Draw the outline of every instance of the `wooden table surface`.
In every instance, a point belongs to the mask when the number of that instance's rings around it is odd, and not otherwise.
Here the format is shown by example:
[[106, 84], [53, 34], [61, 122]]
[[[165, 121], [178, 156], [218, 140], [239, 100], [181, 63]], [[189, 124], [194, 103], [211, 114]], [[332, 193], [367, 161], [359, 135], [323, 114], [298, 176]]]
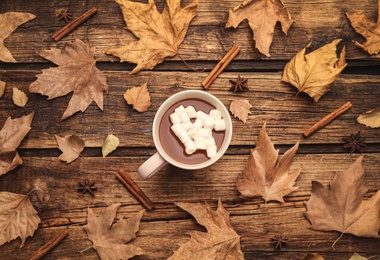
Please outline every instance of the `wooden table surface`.
[[[144, 214], [136, 239], [131, 243], [144, 249], [145, 254], [133, 259], [166, 259], [182, 244], [189, 240], [187, 233], [193, 230], [205, 231], [191, 215], [176, 206], [176, 202], [207, 202], [215, 209], [219, 198], [230, 213], [232, 226], [241, 237], [241, 246], [246, 259], [303, 259], [308, 253], [317, 253], [326, 259], [348, 259], [355, 252], [373, 259], [380, 259], [380, 240], [345, 234], [332, 249], [331, 245], [340, 236], [340, 232], [323, 232], [310, 230], [310, 223], [304, 216], [306, 209], [304, 205], [311, 193], [311, 181], [316, 180], [327, 186], [336, 173], [344, 170], [360, 156], [343, 148], [343, 137], [359, 131], [367, 139], [364, 154], [365, 185], [370, 189], [365, 198], [372, 196], [380, 187], [380, 129], [372, 129], [356, 122], [358, 115], [379, 106], [380, 95], [379, 56], [371, 56], [355, 46], [352, 40], [364, 42], [363, 38], [354, 32], [344, 12], [361, 12], [377, 20], [377, 0], [350, 0], [312, 1], [284, 0], [283, 3], [296, 21], [285, 36], [277, 23], [274, 32], [274, 38], [270, 51], [271, 57], [264, 56], [255, 49], [251, 31], [246, 21], [236, 29], [225, 29], [229, 9], [239, 4], [237, 0], [201, 0], [184, 42], [180, 46], [179, 53], [192, 67], [205, 72], [195, 72], [188, 69], [178, 56], [168, 58], [153, 70], [129, 75], [135, 64], [119, 63], [118, 59], [105, 54], [105, 50], [136, 40], [125, 28], [125, 23], [118, 5], [112, 0], [61, 1], [55, 0], [23, 1], [1, 0], [0, 13], [13, 11], [34, 13], [37, 18], [21, 26], [4, 41], [18, 63], [0, 63], [0, 79], [8, 84], [5, 93], [0, 100], [0, 127], [9, 116], [16, 118], [35, 111], [31, 130], [18, 148], [24, 164], [0, 177], [0, 191], [26, 194], [37, 186], [45, 188], [47, 202], [41, 203], [34, 194], [29, 197], [42, 222], [33, 237], [27, 239], [24, 247], [19, 250], [20, 238], [0, 246], [0, 259], [26, 259], [65, 226], [70, 236], [46, 255], [44, 259], [99, 259], [83, 228], [87, 217], [87, 208], [104, 208], [115, 203], [122, 203], [116, 218], [128, 217], [144, 208], [114, 176], [120, 168], [125, 169], [157, 207]], [[234, 131], [229, 151], [215, 164], [203, 170], [187, 171], [168, 166], [149, 180], [142, 180], [136, 172], [139, 165], [155, 153], [151, 130], [153, 118], [160, 104], [173, 94], [188, 89], [203, 89], [201, 83], [208, 73], [234, 44], [240, 46], [241, 52], [207, 91], [217, 97], [227, 106], [236, 98], [247, 98], [253, 106], [246, 124], [232, 117]], [[84, 113], [77, 113], [63, 121], [59, 121], [72, 94], [51, 100], [39, 94], [30, 93], [28, 87], [42, 70], [55, 65], [36, 54], [38, 50], [63, 47], [75, 39], [89, 41], [96, 47], [95, 56], [97, 66], [107, 77], [110, 91], [104, 95], [104, 112], [92, 103]], [[236, 177], [243, 169], [264, 122], [268, 133], [281, 155], [299, 140], [300, 146], [291, 166], [291, 170], [303, 168], [296, 182], [298, 189], [285, 197], [285, 203], [269, 202], [265, 205], [261, 198], [242, 200], [236, 188]], [[316, 103], [308, 96], [301, 93], [290, 106], [297, 88], [281, 81], [283, 66], [312, 40], [311, 51], [336, 39], [342, 39], [347, 49], [347, 67], [333, 84], [331, 90]], [[58, 20], [57, 13], [66, 7], [75, 18], [94, 6], [98, 8], [98, 13], [58, 43], [51, 36], [66, 23]], [[68, 165], [57, 159], [60, 154], [54, 135], [65, 136], [72, 134], [79, 135], [87, 144], [81, 157]], [[145, 113], [139, 113], [126, 104], [123, 95], [127, 89], [147, 82], [153, 105]], [[351, 109], [306, 140], [302, 132], [346, 101], [351, 101], [353, 105]], [[101, 148], [104, 140], [110, 132], [120, 138], [120, 146], [106, 158], [101, 157]], [[228, 91], [231, 79], [236, 79], [238, 75], [248, 79], [249, 91], [237, 94]], [[25, 108], [16, 107], [11, 99], [13, 86], [28, 94], [29, 100]], [[77, 192], [78, 184], [86, 178], [96, 181], [95, 197]], [[280, 250], [275, 250], [270, 241], [278, 232], [289, 236], [289, 243]], [[156, 0], [160, 11], [166, 1]], [[183, 0], [184, 5], [192, 1]]]

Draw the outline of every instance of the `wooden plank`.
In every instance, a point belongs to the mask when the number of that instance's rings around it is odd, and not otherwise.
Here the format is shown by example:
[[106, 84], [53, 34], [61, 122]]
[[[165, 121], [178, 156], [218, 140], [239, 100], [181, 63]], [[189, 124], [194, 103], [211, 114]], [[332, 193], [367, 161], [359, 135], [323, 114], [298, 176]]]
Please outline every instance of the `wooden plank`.
[[[289, 60], [312, 40], [312, 50], [336, 39], [342, 39], [347, 46], [347, 59], [360, 59], [379, 58], [375, 56], [371, 56], [355, 46], [352, 40], [364, 42], [363, 38], [354, 31], [345, 15], [346, 12], [362, 12], [372, 19], [377, 20], [377, 1], [356, 0], [310, 1], [287, 0], [283, 2], [296, 21], [290, 29], [287, 36], [281, 32], [281, 27], [277, 24], [274, 31], [274, 38], [270, 52], [272, 57], [268, 58], [261, 54], [254, 48], [253, 34], [245, 20], [237, 29], [226, 29], [225, 25], [228, 18], [228, 10], [240, 4], [240, 0], [230, 1], [219, 1], [217, 11], [213, 0], [200, 1], [197, 11], [197, 15], [191, 24], [188, 34], [180, 48], [179, 52], [185, 60], [192, 61], [219, 60], [232, 45], [237, 44], [241, 47], [241, 52], [236, 59], [245, 60]], [[43, 0], [26, 4], [22, 1], [3, 0], [0, 4], [0, 11], [5, 12], [10, 11], [29, 12], [34, 13], [37, 18], [20, 27], [5, 40], [5, 45], [10, 49], [17, 61], [21, 63], [30, 62], [47, 62], [37, 55], [35, 51], [55, 47], [62, 48], [64, 44], [77, 38], [84, 40], [90, 40], [96, 48], [95, 58], [100, 61], [118, 61], [118, 59], [104, 54], [107, 49], [117, 47], [135, 40], [135, 37], [124, 29], [125, 25], [121, 12], [117, 4], [107, 0], [91, 1], [84, 3], [80, 1], [55, 3], [48, 0]], [[86, 22], [68, 36], [58, 43], [54, 42], [51, 36], [64, 25], [64, 21], [59, 21], [57, 15], [63, 8], [68, 8], [75, 18], [94, 6], [98, 7], [99, 11], [97, 15]], [[158, 1], [159, 10], [162, 10], [165, 0]], [[166, 60], [180, 60], [178, 56]], [[190, 0], [182, 1], [185, 6]]]
[[[19, 240], [13, 241], [0, 247], [0, 255], [5, 259], [24, 259], [54, 235], [57, 229], [63, 226], [69, 229], [69, 237], [59, 246], [47, 255], [46, 259], [66, 258], [75, 259], [86, 256], [93, 260], [97, 258], [95, 251], [90, 248], [91, 244], [82, 228], [86, 223], [87, 207], [98, 209], [117, 203], [122, 203], [116, 218], [127, 218], [143, 208], [119, 182], [114, 176], [120, 167], [125, 169], [156, 205], [155, 209], [144, 214], [138, 236], [132, 243], [142, 248], [146, 253], [145, 258], [154, 259], [167, 259], [180, 244], [185, 243], [190, 238], [185, 234], [192, 230], [204, 231], [189, 214], [175, 206], [174, 202], [208, 202], [215, 210], [217, 199], [221, 199], [225, 207], [231, 214], [231, 223], [241, 237], [242, 249], [248, 259], [264, 257], [271, 259], [288, 259], [298, 255], [303, 256], [310, 252], [317, 252], [326, 257], [334, 256], [338, 259], [343, 259], [356, 252], [363, 253], [367, 256], [378, 255], [378, 240], [361, 238], [346, 234], [338, 241], [333, 252], [331, 245], [339, 236], [339, 232], [322, 232], [309, 230], [310, 224], [303, 215], [306, 210], [303, 203], [308, 200], [311, 190], [311, 180], [317, 180], [326, 186], [336, 173], [345, 170], [358, 156], [335, 154], [310, 154], [308, 155], [296, 155], [291, 166], [291, 172], [302, 167], [302, 171], [295, 184], [300, 188], [285, 198], [285, 203], [269, 202], [265, 204], [261, 198], [241, 200], [235, 186], [237, 176], [246, 163], [247, 155], [226, 155], [216, 164], [206, 169], [191, 172], [179, 170], [173, 167], [167, 168], [149, 180], [140, 179], [135, 170], [147, 157], [80, 158], [68, 165], [55, 158], [46, 157], [42, 158], [29, 157], [23, 158], [24, 164], [13, 171], [0, 177], [0, 190], [25, 194], [37, 187], [45, 191], [47, 200], [43, 202], [39, 201], [35, 193], [31, 193], [30, 198], [42, 221], [40, 227], [33, 238], [28, 238], [24, 247], [18, 250]], [[369, 190], [366, 198], [373, 195], [379, 189], [380, 177], [378, 170], [380, 153], [364, 155], [364, 167], [366, 175], [365, 183]], [[94, 197], [77, 192], [78, 182], [85, 178], [96, 181], [97, 190]], [[288, 235], [290, 242], [281, 252], [276, 251], [270, 243], [272, 237], [279, 232]]]

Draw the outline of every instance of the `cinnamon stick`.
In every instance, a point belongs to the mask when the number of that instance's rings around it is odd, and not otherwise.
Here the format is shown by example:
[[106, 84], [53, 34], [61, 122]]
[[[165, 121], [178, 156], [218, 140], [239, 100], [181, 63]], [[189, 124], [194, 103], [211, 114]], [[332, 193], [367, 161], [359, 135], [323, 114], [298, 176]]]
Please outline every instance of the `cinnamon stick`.
[[59, 233], [54, 237], [46, 243], [43, 246], [33, 253], [29, 260], [36, 260], [40, 259], [47, 253], [60, 243], [62, 240], [68, 236], [68, 232], [66, 228], [62, 228]]
[[318, 130], [325, 126], [333, 120], [342, 114], [350, 108], [352, 107], [352, 106], [351, 102], [348, 101], [340, 107], [335, 110], [323, 118], [308, 129], [303, 133], [305, 137], [307, 137]]
[[94, 7], [89, 10], [75, 19], [71, 22], [67, 24], [62, 28], [59, 30], [52, 36], [55, 41], [58, 41], [64, 37], [75, 29], [81, 24], [88, 19], [97, 13], [98, 11], [96, 7]]
[[208, 88], [219, 75], [230, 63], [234, 58], [240, 51], [240, 47], [234, 45], [225, 55], [218, 63], [203, 81], [202, 84], [205, 89], [209, 89]]
[[154, 208], [155, 206], [153, 203], [133, 180], [123, 169], [120, 169], [116, 176], [119, 180], [132, 194], [146, 209], [150, 210]]

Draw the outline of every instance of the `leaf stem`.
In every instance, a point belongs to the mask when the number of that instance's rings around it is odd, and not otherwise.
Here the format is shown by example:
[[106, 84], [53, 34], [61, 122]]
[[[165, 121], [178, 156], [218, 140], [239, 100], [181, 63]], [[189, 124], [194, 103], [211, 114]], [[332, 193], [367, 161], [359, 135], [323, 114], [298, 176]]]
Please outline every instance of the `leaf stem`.
[[206, 69], [198, 70], [197, 70], [190, 66], [178, 52], [177, 54], [184, 64], [190, 69], [195, 72], [202, 72]]
[[341, 233], [341, 234], [334, 242], [331, 247], [332, 247], [333, 250], [335, 250], [335, 247], [334, 247], [337, 242], [341, 239], [344, 234], [345, 233]]

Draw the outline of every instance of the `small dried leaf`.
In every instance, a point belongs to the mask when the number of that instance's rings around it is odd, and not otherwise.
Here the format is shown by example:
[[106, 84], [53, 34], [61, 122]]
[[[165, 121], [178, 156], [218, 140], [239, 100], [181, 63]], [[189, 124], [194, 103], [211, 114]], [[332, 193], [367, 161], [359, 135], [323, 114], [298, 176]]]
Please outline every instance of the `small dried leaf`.
[[0, 81], [0, 97], [2, 97], [2, 95], [3, 95], [5, 91], [6, 83], [2, 81]]
[[12, 97], [14, 104], [20, 107], [24, 107], [26, 104], [28, 100], [28, 98], [26, 94], [22, 91], [17, 88], [13, 88], [13, 93]]
[[251, 110], [252, 106], [247, 99], [237, 99], [233, 101], [232, 101], [230, 105], [230, 110], [233, 115], [244, 123], [246, 123], [249, 114], [251, 114], [250, 108]]
[[140, 112], [145, 112], [151, 105], [150, 99], [150, 95], [147, 89], [147, 83], [144, 84], [138, 87], [134, 87], [130, 89], [127, 90], [124, 95], [124, 99], [126, 100], [128, 104], [133, 105], [133, 109], [134, 109]]
[[120, 219], [114, 224], [113, 224], [117, 211], [120, 206], [120, 202], [116, 204], [113, 204], [105, 209], [103, 209], [97, 214], [90, 208], [88, 208], [88, 212], [87, 223], [84, 227], [88, 237], [93, 243], [93, 248], [95, 249], [102, 260], [128, 259], [137, 255], [141, 255], [144, 253], [142, 249], [136, 246], [127, 243], [136, 237], [136, 233], [139, 229], [140, 221], [145, 211], [146, 210], [142, 210], [128, 219]]
[[26, 195], [18, 194], [7, 192], [0, 192], [0, 246], [7, 242], [10, 242], [18, 237], [22, 238], [21, 239], [20, 249], [24, 245], [26, 238], [33, 235], [38, 226], [41, 221], [31, 203], [29, 199]]
[[102, 148], [102, 152], [103, 158], [106, 157], [106, 156], [117, 148], [120, 142], [119, 143], [119, 138], [111, 134], [109, 134], [105, 140]]
[[66, 161], [66, 163], [69, 163], [73, 161], [79, 157], [80, 153], [84, 150], [85, 142], [79, 137], [75, 135], [71, 135], [63, 137], [62, 137], [55, 135], [58, 145], [58, 147], [63, 153], [57, 158], [63, 161]]
[[316, 253], [308, 253], [310, 254], [306, 254], [308, 255], [304, 257], [303, 260], [324, 260], [324, 258], [320, 255]]
[[369, 111], [368, 111], [357, 118], [357, 122], [363, 124], [372, 128], [379, 128], [380, 126], [380, 107]]
[[355, 253], [348, 259], [351, 260], [367, 260], [367, 258], [362, 256], [357, 253]]
[[341, 40], [335, 40], [328, 44], [327, 44], [316, 50], [305, 55], [306, 49], [309, 45], [298, 53], [285, 66], [283, 73], [282, 81], [287, 82], [294, 86], [299, 90], [297, 94], [301, 92], [305, 92], [317, 102], [324, 94], [330, 90], [330, 86], [336, 79], [346, 66], [345, 57], [345, 47], [340, 54], [340, 58], [336, 58], [336, 47]]
[[30, 20], [34, 19], [36, 16], [30, 13], [12, 12], [8, 12], [6, 13], [0, 14], [0, 61], [9, 62], [16, 62], [9, 50], [4, 46], [4, 39], [6, 39], [16, 28]]

